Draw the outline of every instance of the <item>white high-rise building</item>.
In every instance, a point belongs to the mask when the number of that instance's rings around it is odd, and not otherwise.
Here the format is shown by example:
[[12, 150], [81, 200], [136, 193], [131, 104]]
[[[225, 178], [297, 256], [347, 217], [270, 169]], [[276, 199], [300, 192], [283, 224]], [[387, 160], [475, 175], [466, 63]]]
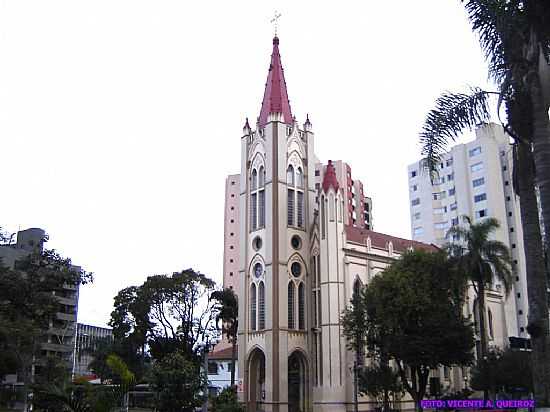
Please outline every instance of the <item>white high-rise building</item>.
[[[428, 172], [423, 169], [421, 162], [416, 162], [408, 167], [408, 174], [410, 201], [411, 231], [414, 240], [441, 245], [447, 243], [446, 234], [450, 226], [463, 224], [461, 216], [468, 215], [475, 223], [487, 217], [497, 218], [501, 226], [493, 236], [508, 246], [511, 250], [515, 272], [512, 292], [506, 298], [503, 286], [496, 283], [487, 293], [487, 327], [490, 345], [507, 346], [509, 337], [528, 337], [526, 328], [528, 309], [523, 238], [518, 197], [514, 194], [512, 186], [512, 149], [509, 139], [500, 125], [491, 123], [483, 125], [476, 130], [476, 139], [469, 143], [457, 145], [442, 157], [441, 162], [438, 166], [438, 177], [432, 182]], [[472, 291], [469, 295], [468, 313], [475, 313], [475, 295]]]

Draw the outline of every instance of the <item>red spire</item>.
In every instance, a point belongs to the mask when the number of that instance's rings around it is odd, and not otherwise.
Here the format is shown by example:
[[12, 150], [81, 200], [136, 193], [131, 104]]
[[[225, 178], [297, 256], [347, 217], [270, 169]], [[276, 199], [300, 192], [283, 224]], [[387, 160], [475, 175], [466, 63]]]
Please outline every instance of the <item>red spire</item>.
[[269, 113], [281, 113], [283, 117], [283, 121], [288, 124], [292, 124], [292, 115], [287, 93], [286, 84], [278, 47], [279, 43], [278, 37], [273, 37], [273, 48], [266, 86], [259, 118], [259, 124], [262, 128], [267, 122]]
[[336, 175], [334, 167], [331, 160], [329, 160], [325, 172], [322, 185], [323, 189], [325, 193], [330, 189], [328, 188], [333, 187], [334, 191], [337, 192], [339, 188], [339, 186]]

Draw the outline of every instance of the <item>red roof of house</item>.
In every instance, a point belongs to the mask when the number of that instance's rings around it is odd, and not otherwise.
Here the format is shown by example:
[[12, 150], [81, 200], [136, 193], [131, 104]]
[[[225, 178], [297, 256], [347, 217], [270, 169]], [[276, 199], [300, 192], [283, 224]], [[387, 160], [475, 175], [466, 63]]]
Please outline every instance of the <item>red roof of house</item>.
[[232, 358], [232, 347], [228, 347], [220, 350], [217, 350], [209, 354], [208, 357], [210, 359], [217, 359], [221, 360], [230, 359]]
[[338, 190], [339, 186], [334, 167], [331, 160], [329, 160], [325, 172], [323, 179], [322, 185], [324, 193], [328, 192], [329, 188], [333, 187], [336, 193]]
[[272, 113], [282, 113], [284, 122], [290, 124], [293, 122], [293, 118], [288, 97], [285, 79], [278, 47], [279, 43], [278, 37], [273, 37], [273, 48], [269, 70], [259, 119], [259, 125], [264, 126], [267, 122], [268, 115]]
[[401, 238], [373, 231], [352, 226], [346, 226], [345, 231], [346, 229], [347, 240], [357, 243], [363, 244], [367, 244], [367, 238], [371, 238], [371, 246], [382, 249], [388, 249], [388, 243], [391, 242], [395, 251], [402, 252], [406, 251], [410, 246], [414, 249], [420, 249], [428, 251], [435, 251], [439, 249], [438, 247], [432, 244], [428, 244], [421, 242]]

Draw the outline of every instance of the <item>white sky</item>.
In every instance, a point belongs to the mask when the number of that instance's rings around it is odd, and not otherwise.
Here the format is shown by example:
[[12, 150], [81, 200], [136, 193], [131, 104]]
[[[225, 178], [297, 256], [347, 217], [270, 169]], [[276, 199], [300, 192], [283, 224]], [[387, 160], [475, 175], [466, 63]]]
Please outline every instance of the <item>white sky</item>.
[[112, 308], [112, 297], [123, 287], [142, 283], [148, 274], [171, 272], [191, 267], [221, 281], [223, 245], [223, 208], [225, 175], [239, 171], [240, 141], [244, 119], [258, 117], [270, 58], [273, 29], [269, 21], [276, 8], [283, 14], [279, 25], [280, 50], [293, 112], [302, 123], [309, 112], [316, 136], [316, 152], [322, 161], [343, 159], [351, 165], [353, 177], [363, 180], [367, 194], [374, 199], [374, 230], [410, 238], [406, 166], [419, 158], [418, 133], [428, 110], [441, 92], [470, 85], [486, 85], [486, 72], [482, 56], [459, 0], [387, 1], [149, 1], [131, 0], [55, 1], [0, 0], [0, 224], [11, 231], [40, 226], [51, 235], [48, 245], [95, 274], [95, 283], [82, 289], [78, 321], [105, 326]]

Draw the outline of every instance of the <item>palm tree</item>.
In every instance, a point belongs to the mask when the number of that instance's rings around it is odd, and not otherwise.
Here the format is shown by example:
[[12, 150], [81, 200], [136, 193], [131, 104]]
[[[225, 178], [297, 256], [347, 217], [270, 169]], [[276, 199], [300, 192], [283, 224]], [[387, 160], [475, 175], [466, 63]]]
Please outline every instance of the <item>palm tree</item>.
[[235, 383], [235, 367], [237, 355], [238, 321], [238, 302], [237, 297], [233, 290], [228, 288], [218, 291], [212, 293], [211, 298], [218, 301], [217, 309], [218, 313], [216, 319], [217, 323], [222, 322], [222, 332], [225, 334], [232, 346], [232, 354], [231, 383], [231, 387], [234, 387]]
[[447, 237], [453, 240], [447, 245], [447, 249], [459, 272], [470, 281], [476, 294], [479, 307], [479, 325], [481, 345], [481, 356], [482, 360], [487, 354], [487, 335], [485, 317], [486, 309], [485, 292], [493, 283], [495, 279], [499, 280], [503, 285], [507, 296], [512, 288], [512, 272], [511, 267], [512, 261], [508, 247], [500, 241], [491, 239], [491, 235], [501, 226], [495, 218], [488, 218], [474, 224], [468, 216], [462, 216], [467, 226], [454, 226], [447, 232]]
[[[534, 368], [535, 396], [538, 406], [550, 406], [550, 346], [547, 292], [548, 282], [544, 259], [544, 250], [550, 251], [550, 141], [550, 128], [547, 114], [550, 101], [550, 70], [548, 64], [550, 53], [550, 2], [545, 0], [461, 0], [465, 5], [474, 31], [478, 33], [481, 45], [489, 65], [489, 76], [500, 86], [497, 93], [474, 88], [468, 93], [445, 93], [437, 100], [435, 109], [428, 114], [420, 136], [423, 147], [422, 152], [426, 159], [426, 166], [432, 173], [449, 141], [454, 141], [464, 129], [473, 129], [477, 124], [489, 121], [489, 98], [493, 95], [498, 96], [498, 108], [503, 102], [508, 121], [502, 125], [514, 141], [514, 189], [520, 198], [529, 306], [529, 324], [527, 328], [532, 340]], [[535, 188], [537, 185], [540, 193], [540, 203], [546, 234], [543, 247]]]

